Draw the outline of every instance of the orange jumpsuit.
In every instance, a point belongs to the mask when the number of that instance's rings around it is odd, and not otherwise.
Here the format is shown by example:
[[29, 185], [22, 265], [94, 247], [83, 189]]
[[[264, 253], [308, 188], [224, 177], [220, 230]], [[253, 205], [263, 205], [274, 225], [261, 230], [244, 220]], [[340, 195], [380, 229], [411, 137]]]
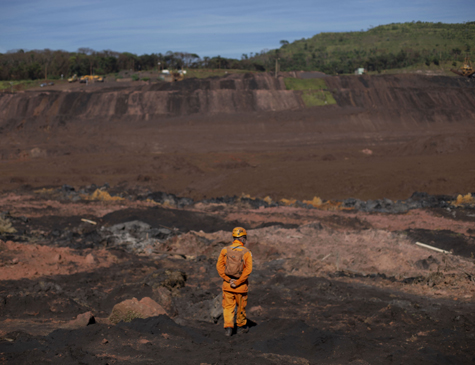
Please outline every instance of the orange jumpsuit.
[[[227, 248], [223, 248], [221, 252], [216, 266], [218, 273], [223, 279], [223, 283], [222, 287], [223, 291], [223, 300], [222, 304], [223, 308], [224, 328], [234, 327], [234, 313], [236, 305], [238, 306], [236, 320], [237, 327], [245, 326], [247, 322], [245, 309], [247, 305], [248, 283], [248, 278], [252, 271], [252, 256], [251, 252], [246, 252], [243, 257], [244, 263], [243, 271], [239, 279], [235, 279], [236, 288], [232, 288], [230, 284], [231, 278], [225, 274], [225, 269], [227, 257]], [[239, 240], [235, 240], [232, 245], [234, 247], [243, 247], [243, 244]]]

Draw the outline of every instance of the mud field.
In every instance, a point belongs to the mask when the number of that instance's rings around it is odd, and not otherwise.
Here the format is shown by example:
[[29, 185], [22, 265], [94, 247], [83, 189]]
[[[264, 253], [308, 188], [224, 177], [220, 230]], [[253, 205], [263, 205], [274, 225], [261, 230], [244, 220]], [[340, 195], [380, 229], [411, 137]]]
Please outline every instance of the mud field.
[[[417, 364], [470, 364], [475, 362], [475, 124], [475, 83], [459, 78], [407, 75], [324, 78], [338, 105], [305, 108], [299, 92], [286, 90], [282, 79], [250, 74], [166, 84], [105, 84], [0, 95], [0, 363], [11, 364]], [[249, 333], [224, 337], [221, 307], [221, 281], [214, 266], [221, 249], [231, 242], [230, 231], [237, 225], [246, 227], [254, 262], [247, 312], [251, 327]], [[420, 242], [445, 251], [441, 252], [415, 245]]]
[[108, 82], [67, 90], [27, 91], [15, 94], [0, 94], [0, 182], [2, 190], [11, 190], [23, 185], [35, 187], [70, 185], [77, 187], [92, 184], [131, 187], [142, 186], [154, 191], [162, 191], [196, 199], [247, 194], [262, 198], [269, 196], [273, 199], [311, 199], [315, 196], [325, 199], [407, 199], [415, 191], [437, 194], [466, 194], [474, 190], [475, 120], [475, 82], [456, 77], [401, 75], [325, 77], [326, 82], [338, 105], [305, 108], [299, 91], [285, 90], [284, 81], [264, 74], [243, 74], [217, 78], [185, 80], [181, 82], [122, 86]]

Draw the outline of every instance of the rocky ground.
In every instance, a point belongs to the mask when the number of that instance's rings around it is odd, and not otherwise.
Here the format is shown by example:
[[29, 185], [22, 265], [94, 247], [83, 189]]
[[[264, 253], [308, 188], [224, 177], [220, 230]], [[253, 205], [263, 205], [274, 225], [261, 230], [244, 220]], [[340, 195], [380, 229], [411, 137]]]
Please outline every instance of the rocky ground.
[[[474, 362], [475, 324], [474, 306], [475, 284], [475, 212], [473, 197], [437, 197], [416, 193], [408, 203], [414, 206], [404, 212], [390, 213], [371, 203], [359, 201], [360, 209], [326, 201], [316, 208], [301, 202], [272, 202], [246, 197], [223, 198], [196, 202], [167, 194], [150, 192], [142, 189], [123, 191], [105, 186], [89, 186], [78, 190], [64, 186], [59, 188], [9, 191], [0, 197], [1, 215], [0, 267], [2, 279], [0, 287], [0, 362], [11, 364], [65, 363], [90, 364], [146, 363], [175, 364], [236, 364], [244, 362], [256, 364], [421, 364], [468, 364]], [[230, 231], [236, 224], [249, 228], [248, 246], [253, 253], [254, 269], [251, 279], [248, 312], [251, 328], [249, 333], [224, 338], [220, 305], [220, 279], [214, 266], [220, 249], [231, 242]], [[418, 246], [414, 242], [421, 242], [450, 252], [445, 254]]]

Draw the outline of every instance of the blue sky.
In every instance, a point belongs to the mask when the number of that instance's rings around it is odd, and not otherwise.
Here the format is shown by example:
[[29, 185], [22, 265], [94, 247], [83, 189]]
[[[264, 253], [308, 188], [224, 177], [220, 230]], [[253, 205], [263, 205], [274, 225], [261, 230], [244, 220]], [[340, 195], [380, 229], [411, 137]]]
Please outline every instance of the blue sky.
[[290, 42], [303, 38], [309, 38], [318, 33], [367, 30], [371, 26], [393, 23], [415, 21], [425, 21], [451, 23], [460, 23], [475, 20], [475, 0], [342, 0], [338, 1], [282, 0], [265, 1], [255, 0], [228, 1], [204, 0], [159, 1], [143, 0], [106, 0], [102, 1], [82, 0], [67, 1], [63, 0], [0, 0], [0, 53], [16, 49], [32, 50], [43, 49], [74, 51], [81, 47], [88, 47], [98, 51], [107, 49], [120, 52], [130, 52], [138, 55], [171, 51], [195, 52], [200, 56], [216, 56], [240, 58], [242, 54], [280, 47], [279, 41], [284, 39]]

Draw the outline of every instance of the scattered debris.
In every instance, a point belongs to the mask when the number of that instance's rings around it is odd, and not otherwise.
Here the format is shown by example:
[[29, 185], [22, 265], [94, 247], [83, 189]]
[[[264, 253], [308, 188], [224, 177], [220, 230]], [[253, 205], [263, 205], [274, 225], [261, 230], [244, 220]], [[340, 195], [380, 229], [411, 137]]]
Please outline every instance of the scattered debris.
[[451, 254], [451, 252], [434, 247], [426, 244], [424, 244], [420, 242], [416, 242], [415, 244], [421, 247], [422, 247], [433, 250], [438, 252], [447, 254]]

